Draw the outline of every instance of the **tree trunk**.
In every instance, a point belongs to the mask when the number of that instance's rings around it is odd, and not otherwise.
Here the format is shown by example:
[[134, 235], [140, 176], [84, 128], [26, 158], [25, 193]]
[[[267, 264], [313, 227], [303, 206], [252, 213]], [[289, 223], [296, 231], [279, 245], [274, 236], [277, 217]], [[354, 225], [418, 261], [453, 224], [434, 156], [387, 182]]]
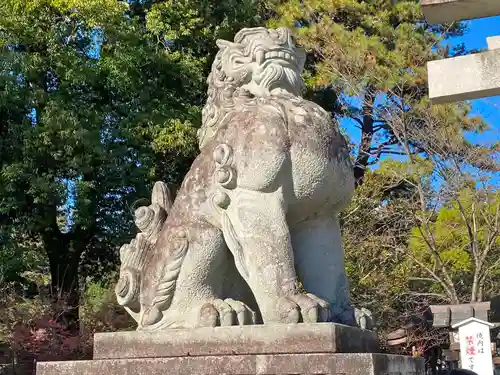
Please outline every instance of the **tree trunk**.
[[483, 298], [484, 282], [484, 275], [482, 278], [478, 269], [474, 273], [472, 289], [471, 294], [471, 302], [482, 302]]
[[78, 280], [79, 262], [81, 253], [72, 246], [73, 240], [71, 236], [61, 233], [57, 227], [53, 227], [44, 234], [44, 243], [49, 261], [51, 280], [51, 292], [53, 302], [58, 312], [57, 321], [73, 332], [78, 332], [79, 326], [79, 289]]
[[471, 303], [476, 302], [477, 298], [477, 291], [479, 283], [479, 282], [476, 271], [474, 274], [470, 301]]
[[72, 259], [72, 257], [68, 257], [65, 259], [60, 259], [50, 262], [51, 266], [51, 284], [54, 302], [55, 302], [57, 306], [62, 303], [63, 308], [61, 313], [58, 317], [59, 321], [72, 332], [78, 332], [79, 328], [79, 295], [80, 297], [78, 281], [78, 260]]
[[362, 132], [361, 141], [358, 150], [358, 154], [355, 163], [354, 170], [354, 174], [356, 182], [356, 186], [360, 186], [363, 182], [363, 179], [369, 162], [370, 154], [374, 133], [374, 119], [373, 115], [375, 96], [375, 92], [371, 87], [368, 87], [364, 96], [363, 109]]

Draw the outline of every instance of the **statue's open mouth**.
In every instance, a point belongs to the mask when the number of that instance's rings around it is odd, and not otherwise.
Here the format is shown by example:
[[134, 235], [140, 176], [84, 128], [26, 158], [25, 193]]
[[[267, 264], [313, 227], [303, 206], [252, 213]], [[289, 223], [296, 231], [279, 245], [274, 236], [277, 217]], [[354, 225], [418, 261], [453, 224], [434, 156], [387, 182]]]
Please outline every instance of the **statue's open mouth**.
[[264, 56], [266, 60], [269, 59], [277, 59], [284, 60], [284, 61], [292, 63], [297, 64], [298, 62], [296, 58], [293, 54], [292, 52], [282, 51], [272, 51], [265, 53], [265, 55]]
[[273, 50], [260, 50], [256, 52], [256, 61], [260, 66], [266, 62], [276, 60], [280, 60], [287, 65], [291, 65], [296, 68], [300, 66], [300, 61], [298, 60], [296, 52], [288, 49], [277, 49]]

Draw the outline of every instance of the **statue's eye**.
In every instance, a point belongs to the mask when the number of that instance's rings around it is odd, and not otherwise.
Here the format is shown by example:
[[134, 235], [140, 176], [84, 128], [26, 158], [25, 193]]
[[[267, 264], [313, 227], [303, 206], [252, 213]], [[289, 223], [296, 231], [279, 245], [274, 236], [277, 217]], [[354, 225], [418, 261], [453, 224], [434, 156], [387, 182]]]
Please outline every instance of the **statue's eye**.
[[245, 61], [243, 59], [239, 58], [235, 58], [233, 61], [233, 64], [237, 66], [240, 66], [245, 64]]

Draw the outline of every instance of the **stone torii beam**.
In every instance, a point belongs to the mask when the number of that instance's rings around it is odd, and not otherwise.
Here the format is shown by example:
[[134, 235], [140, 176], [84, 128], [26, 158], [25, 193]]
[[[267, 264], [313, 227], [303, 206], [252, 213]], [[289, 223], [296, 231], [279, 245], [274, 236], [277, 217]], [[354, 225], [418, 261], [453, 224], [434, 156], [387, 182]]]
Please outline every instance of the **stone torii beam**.
[[[433, 104], [439, 104], [457, 101], [469, 100], [500, 95], [500, 37], [489, 37], [488, 42], [488, 52], [428, 62], [429, 97]], [[500, 0], [421, 0], [422, 8], [427, 22], [433, 24], [447, 23], [462, 20], [479, 18], [500, 15]]]
[[431, 24], [439, 24], [448, 23], [461, 20], [482, 18], [500, 15], [500, 0], [421, 0], [421, 5], [427, 22]]
[[[469, 100], [500, 95], [500, 49], [492, 49], [487, 52], [427, 62], [428, 74], [429, 96], [433, 104], [440, 104], [458, 101]], [[489, 43], [490, 47], [497, 46], [500, 42]]]

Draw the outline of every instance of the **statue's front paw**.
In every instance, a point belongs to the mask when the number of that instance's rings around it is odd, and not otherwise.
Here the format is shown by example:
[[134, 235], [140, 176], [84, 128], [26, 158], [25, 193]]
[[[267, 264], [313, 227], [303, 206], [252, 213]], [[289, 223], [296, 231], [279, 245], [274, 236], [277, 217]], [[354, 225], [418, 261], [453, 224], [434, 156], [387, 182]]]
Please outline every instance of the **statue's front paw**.
[[223, 300], [217, 299], [205, 304], [201, 307], [199, 315], [198, 326], [207, 327], [241, 325], [251, 325], [256, 323], [256, 313], [250, 309], [247, 305], [239, 301], [232, 299], [227, 299]]
[[297, 323], [302, 322], [306, 323], [327, 322], [330, 320], [331, 316], [330, 306], [328, 302], [310, 293], [298, 294], [280, 298], [278, 301], [277, 310], [279, 323]]

